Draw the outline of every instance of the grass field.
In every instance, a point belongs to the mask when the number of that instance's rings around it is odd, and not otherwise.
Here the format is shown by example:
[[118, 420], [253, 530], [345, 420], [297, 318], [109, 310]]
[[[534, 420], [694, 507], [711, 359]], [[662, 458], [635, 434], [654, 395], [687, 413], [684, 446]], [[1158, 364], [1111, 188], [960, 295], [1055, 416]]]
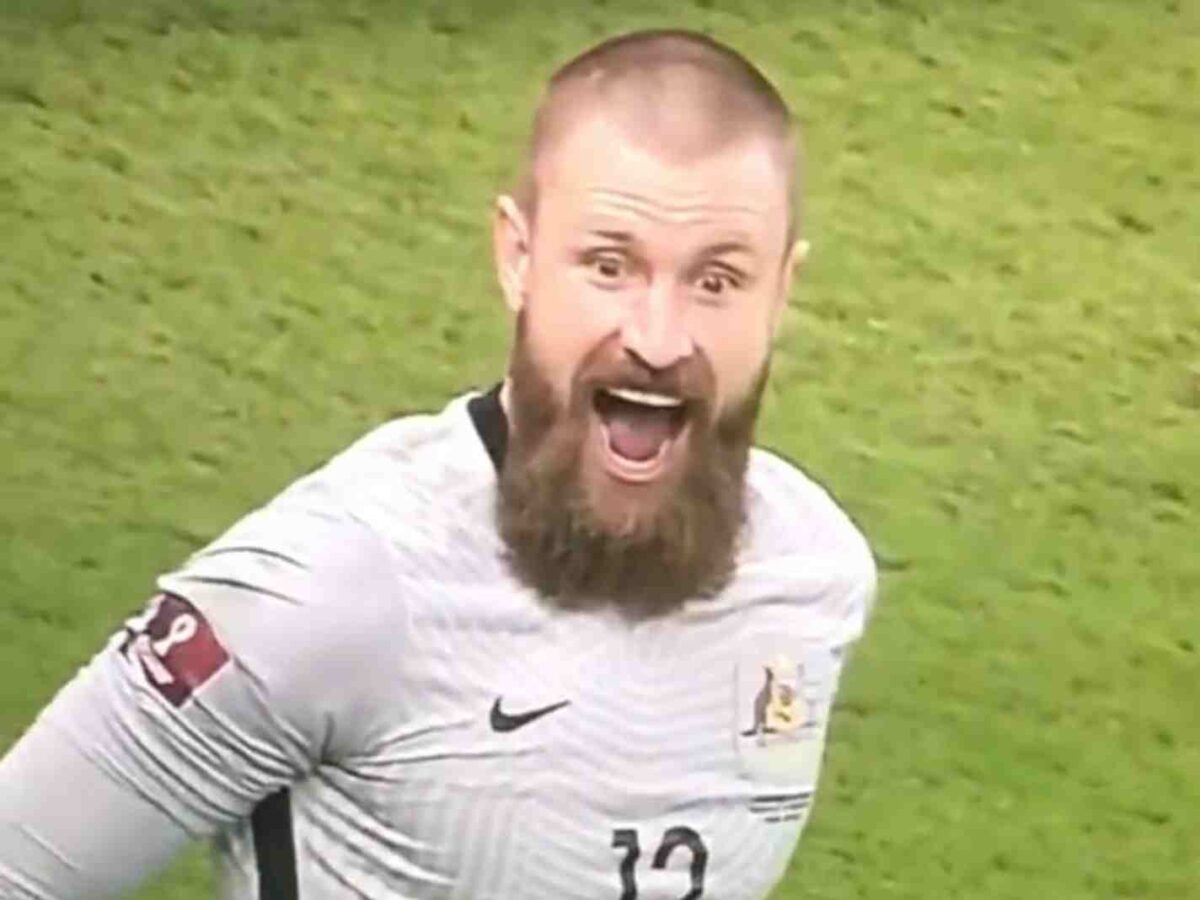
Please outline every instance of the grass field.
[[[487, 260], [489, 200], [510, 178], [537, 88], [556, 63], [604, 34], [664, 23], [706, 29], [748, 53], [778, 82], [808, 127], [809, 232], [815, 248], [780, 347], [761, 436], [830, 486], [874, 541], [883, 571], [881, 604], [845, 682], [817, 809], [777, 900], [873, 898], [1194, 898], [1200, 895], [1200, 702], [1200, 280], [1200, 2], [1064, 2], [728, 2], [460, 3], [7, 1], [0, 8], [0, 749], [8, 745], [121, 618], [147, 598], [153, 577], [374, 424], [402, 411], [434, 408], [466, 386], [491, 383], [502, 369], [507, 328]], [[197, 850], [142, 895], [178, 899], [211, 896], [207, 860]]]

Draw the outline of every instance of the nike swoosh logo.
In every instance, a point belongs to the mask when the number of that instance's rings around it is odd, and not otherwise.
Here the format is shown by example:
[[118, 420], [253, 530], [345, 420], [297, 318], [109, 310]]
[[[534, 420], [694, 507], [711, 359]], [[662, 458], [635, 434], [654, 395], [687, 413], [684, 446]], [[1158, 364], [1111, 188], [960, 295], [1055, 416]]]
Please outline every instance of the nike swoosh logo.
[[498, 697], [491, 708], [490, 715], [490, 726], [496, 732], [510, 732], [526, 725], [550, 713], [569, 705], [569, 700], [562, 701], [543, 707], [515, 714], [505, 713], [501, 707], [501, 698]]

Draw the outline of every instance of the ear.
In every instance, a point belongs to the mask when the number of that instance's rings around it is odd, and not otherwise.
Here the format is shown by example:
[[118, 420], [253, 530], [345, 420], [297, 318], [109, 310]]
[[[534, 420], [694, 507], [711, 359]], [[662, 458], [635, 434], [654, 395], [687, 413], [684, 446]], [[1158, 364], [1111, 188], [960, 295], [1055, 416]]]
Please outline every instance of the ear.
[[795, 276], [806, 260], [810, 250], [810, 243], [803, 239], [797, 239], [791, 246], [786, 255], [780, 276], [779, 294], [776, 301], [772, 316], [772, 334], [777, 333], [782, 320], [783, 313], [786, 308]]
[[528, 276], [530, 252], [528, 221], [516, 201], [510, 195], [502, 195], [496, 200], [493, 224], [493, 249], [498, 280], [505, 295], [507, 305], [513, 313], [518, 313], [524, 305], [528, 292]]

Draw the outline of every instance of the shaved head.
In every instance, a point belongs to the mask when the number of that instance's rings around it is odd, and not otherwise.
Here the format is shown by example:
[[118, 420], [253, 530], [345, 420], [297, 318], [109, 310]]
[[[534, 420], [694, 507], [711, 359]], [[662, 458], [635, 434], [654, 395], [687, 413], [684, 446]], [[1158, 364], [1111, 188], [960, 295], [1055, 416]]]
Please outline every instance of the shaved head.
[[739, 53], [704, 35], [682, 30], [642, 31], [609, 39], [563, 65], [550, 79], [537, 110], [523, 176], [516, 199], [531, 220], [535, 217], [539, 179], [543, 165], [569, 132], [592, 117], [603, 116], [652, 153], [684, 165], [750, 140], [766, 140], [786, 180], [790, 206], [789, 234], [798, 230], [798, 140], [790, 112], [774, 86]]

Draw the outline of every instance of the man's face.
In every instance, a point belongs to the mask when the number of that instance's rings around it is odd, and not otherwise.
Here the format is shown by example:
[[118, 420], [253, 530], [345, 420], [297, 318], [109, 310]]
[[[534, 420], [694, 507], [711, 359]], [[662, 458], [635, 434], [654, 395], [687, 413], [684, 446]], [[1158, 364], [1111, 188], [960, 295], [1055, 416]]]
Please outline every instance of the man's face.
[[595, 530], [621, 539], [649, 540], [683, 492], [703, 489], [698, 480], [734, 477], [739, 497], [736, 508], [723, 514], [740, 517], [741, 474], [774, 333], [795, 258], [788, 246], [788, 181], [766, 140], [752, 139], [698, 159], [674, 160], [643, 145], [623, 128], [598, 114], [573, 128], [540, 164], [535, 222], [528, 222], [513, 205], [502, 205], [496, 228], [502, 282], [521, 323], [510, 376], [510, 406], [518, 464], [536, 463], [536, 452], [557, 456], [560, 471]]

